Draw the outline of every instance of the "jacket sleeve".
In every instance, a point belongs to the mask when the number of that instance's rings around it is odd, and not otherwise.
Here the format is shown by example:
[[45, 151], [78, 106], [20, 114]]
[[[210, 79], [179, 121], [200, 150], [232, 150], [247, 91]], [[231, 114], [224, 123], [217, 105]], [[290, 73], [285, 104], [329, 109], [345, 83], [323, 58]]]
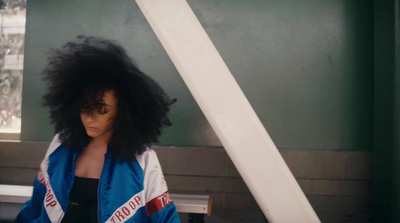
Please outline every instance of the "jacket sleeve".
[[142, 155], [141, 165], [144, 171], [144, 184], [146, 204], [146, 210], [151, 222], [154, 223], [180, 223], [180, 219], [175, 206], [169, 196], [167, 185], [158, 159], [156, 154], [153, 150], [149, 149]]
[[32, 196], [31, 200], [27, 201], [18, 215], [15, 220], [16, 223], [34, 222], [34, 220], [40, 218], [42, 209], [43, 201], [46, 191], [46, 187], [35, 177], [34, 183], [34, 187]]
[[40, 222], [43, 216], [42, 215], [43, 203], [44, 199], [47, 189], [45, 185], [45, 182], [43, 178], [43, 165], [47, 164], [49, 154], [51, 154], [60, 144], [59, 138], [57, 134], [55, 136], [50, 144], [45, 156], [41, 164], [41, 167], [38, 174], [34, 180], [34, 186], [33, 193], [31, 199], [27, 201], [20, 212], [17, 216], [15, 220], [16, 223], [33, 222]]

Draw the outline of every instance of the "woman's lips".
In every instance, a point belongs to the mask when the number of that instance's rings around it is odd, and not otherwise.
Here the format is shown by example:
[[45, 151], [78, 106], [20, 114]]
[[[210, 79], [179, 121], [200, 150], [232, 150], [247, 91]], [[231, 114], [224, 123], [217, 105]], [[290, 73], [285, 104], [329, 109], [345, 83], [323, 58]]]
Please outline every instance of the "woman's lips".
[[97, 128], [96, 127], [86, 126], [86, 129], [89, 130], [97, 130]]

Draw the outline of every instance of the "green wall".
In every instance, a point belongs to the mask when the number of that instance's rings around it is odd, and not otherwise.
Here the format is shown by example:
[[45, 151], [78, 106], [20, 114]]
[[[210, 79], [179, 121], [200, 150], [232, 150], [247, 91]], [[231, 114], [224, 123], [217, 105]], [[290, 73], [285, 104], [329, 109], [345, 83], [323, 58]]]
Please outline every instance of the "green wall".
[[[279, 1], [265, 0], [187, 0], [233, 74], [279, 149], [332, 149], [368, 151], [372, 149], [373, 127], [373, 1], [317, 0], [283, 0]], [[133, 0], [121, 0], [116, 3], [110, 0], [72, 0], [68, 1], [56, 0], [37, 0], [28, 2], [24, 71], [22, 141], [35, 141], [50, 140], [53, 133], [47, 117], [47, 111], [41, 107], [41, 97], [44, 87], [39, 75], [46, 62], [46, 53], [50, 48], [59, 47], [79, 34], [99, 36], [114, 39], [120, 42], [136, 60], [143, 71], [158, 81], [171, 96], [178, 99], [178, 103], [174, 105], [171, 116], [174, 125], [164, 131], [161, 141], [161, 145], [190, 146], [222, 146], [217, 138], [136, 4]]]
[[381, 222], [396, 223], [400, 222], [400, 117], [400, 0], [391, 0], [387, 1], [374, 1], [374, 8], [374, 95], [374, 133], [373, 166], [373, 222]]

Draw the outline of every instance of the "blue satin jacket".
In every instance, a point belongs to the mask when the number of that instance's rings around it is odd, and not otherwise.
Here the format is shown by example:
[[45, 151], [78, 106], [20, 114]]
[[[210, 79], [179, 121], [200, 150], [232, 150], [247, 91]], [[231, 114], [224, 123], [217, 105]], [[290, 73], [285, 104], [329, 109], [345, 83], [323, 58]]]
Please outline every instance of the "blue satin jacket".
[[[156, 153], [152, 149], [147, 149], [144, 153], [136, 157], [136, 160], [132, 162], [122, 162], [112, 159], [110, 152], [106, 152], [103, 168], [99, 182], [98, 193], [98, 216], [99, 222], [115, 223], [126, 222], [180, 222], [174, 203], [170, 199], [167, 187]], [[34, 188], [32, 199], [27, 202], [17, 217], [15, 222], [61, 222], [66, 212], [69, 205], [69, 198], [70, 192], [74, 183], [75, 163], [79, 154], [66, 149], [60, 142], [57, 135], [56, 135], [51, 143], [44, 159], [41, 164], [39, 172], [34, 182]]]

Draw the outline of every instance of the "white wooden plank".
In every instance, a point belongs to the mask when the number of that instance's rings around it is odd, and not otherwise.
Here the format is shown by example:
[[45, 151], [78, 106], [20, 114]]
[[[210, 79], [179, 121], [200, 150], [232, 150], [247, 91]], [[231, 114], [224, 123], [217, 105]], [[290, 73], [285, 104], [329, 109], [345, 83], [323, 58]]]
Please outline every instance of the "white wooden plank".
[[179, 194], [170, 194], [171, 198], [175, 204], [178, 212], [181, 213], [196, 213], [207, 214], [208, 212], [210, 201], [210, 196], [208, 195], [199, 195]]
[[31, 198], [33, 190], [33, 186], [28, 186], [8, 185], [0, 185], [0, 202], [11, 203], [24, 203]]
[[[176, 206], [178, 213], [195, 213], [206, 214], [208, 213], [210, 196], [208, 195], [201, 195], [179, 194], [170, 194], [171, 198]], [[7, 185], [0, 185], [0, 203], [11, 203], [22, 204], [31, 198], [33, 190], [32, 186]]]
[[320, 222], [317, 216], [282, 158], [273, 142], [224, 62], [190, 7], [185, 0], [136, 0], [143, 13], [186, 84], [222, 143], [227, 152], [262, 210], [270, 222], [291, 222], [303, 223]]

